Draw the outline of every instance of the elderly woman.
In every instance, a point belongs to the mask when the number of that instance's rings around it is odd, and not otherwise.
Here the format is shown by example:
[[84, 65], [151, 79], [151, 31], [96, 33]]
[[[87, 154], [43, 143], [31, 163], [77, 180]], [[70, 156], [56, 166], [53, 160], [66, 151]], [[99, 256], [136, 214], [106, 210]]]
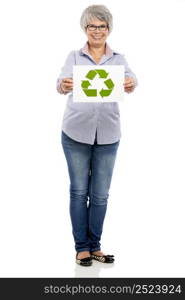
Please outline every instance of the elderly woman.
[[106, 41], [112, 29], [112, 16], [109, 10], [103, 5], [93, 5], [86, 8], [82, 14], [80, 22], [81, 26], [87, 37], [87, 41], [82, 49], [75, 51], [71, 51], [68, 56], [57, 81], [57, 91], [62, 94], [69, 94], [63, 118], [62, 127], [61, 141], [67, 163], [70, 181], [70, 214], [72, 226], [72, 231], [75, 243], [76, 256], [75, 257], [77, 263], [83, 266], [91, 266], [93, 259], [105, 263], [114, 263], [114, 255], [107, 255], [101, 250], [100, 243], [107, 206], [107, 202], [109, 195], [109, 191], [117, 152], [121, 137], [119, 108], [117, 102], [109, 102], [99, 103], [91, 102], [87, 103], [79, 102], [73, 102], [73, 65], [125, 65], [125, 73], [123, 79], [123, 91], [129, 93], [133, 91], [137, 84], [137, 80], [135, 75], [129, 67], [123, 55], [111, 49]]

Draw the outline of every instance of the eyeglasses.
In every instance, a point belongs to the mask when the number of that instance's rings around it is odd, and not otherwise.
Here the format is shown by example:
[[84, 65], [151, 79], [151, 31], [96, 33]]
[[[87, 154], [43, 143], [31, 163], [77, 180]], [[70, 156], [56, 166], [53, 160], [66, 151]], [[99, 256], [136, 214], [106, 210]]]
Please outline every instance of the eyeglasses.
[[90, 29], [88, 30], [91, 31], [96, 31], [94, 30], [99, 29], [101, 31], [105, 31], [109, 28], [108, 25], [102, 25], [98, 26], [91, 24], [89, 24], [89, 26], [88, 24], [86, 28]]

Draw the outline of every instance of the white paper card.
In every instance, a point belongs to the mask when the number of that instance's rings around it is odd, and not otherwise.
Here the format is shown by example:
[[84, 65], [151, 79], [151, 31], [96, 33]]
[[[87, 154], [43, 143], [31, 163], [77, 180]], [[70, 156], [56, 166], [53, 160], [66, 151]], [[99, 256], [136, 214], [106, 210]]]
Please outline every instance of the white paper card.
[[116, 102], [123, 101], [124, 97], [124, 87], [125, 73], [124, 75], [125, 70], [124, 65], [75, 65], [73, 68], [73, 102]]

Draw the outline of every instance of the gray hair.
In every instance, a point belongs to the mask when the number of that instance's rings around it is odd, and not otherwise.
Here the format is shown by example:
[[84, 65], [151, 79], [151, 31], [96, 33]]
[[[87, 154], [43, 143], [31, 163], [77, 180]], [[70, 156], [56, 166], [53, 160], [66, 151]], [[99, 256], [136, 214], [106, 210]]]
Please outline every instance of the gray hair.
[[105, 21], [107, 24], [110, 32], [112, 31], [113, 25], [112, 15], [105, 5], [92, 5], [88, 7], [83, 11], [80, 21], [81, 28], [82, 28], [85, 33], [86, 31], [86, 27], [89, 23], [94, 17], [97, 18], [102, 21]]

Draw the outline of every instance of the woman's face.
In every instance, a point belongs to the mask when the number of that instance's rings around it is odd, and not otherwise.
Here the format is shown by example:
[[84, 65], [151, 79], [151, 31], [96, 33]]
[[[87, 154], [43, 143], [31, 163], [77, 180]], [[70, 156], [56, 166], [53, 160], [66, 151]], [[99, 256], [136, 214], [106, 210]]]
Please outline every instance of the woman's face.
[[[87, 27], [86, 32], [88, 39], [88, 41], [90, 45], [95, 46], [95, 47], [104, 45], [105, 42], [109, 34], [109, 31], [107, 27], [105, 30], [101, 30], [100, 28], [95, 29], [97, 30], [92, 31], [88, 28]], [[101, 25], [107, 26], [107, 23], [96, 18], [93, 18], [89, 23], [88, 25], [102, 26]]]

